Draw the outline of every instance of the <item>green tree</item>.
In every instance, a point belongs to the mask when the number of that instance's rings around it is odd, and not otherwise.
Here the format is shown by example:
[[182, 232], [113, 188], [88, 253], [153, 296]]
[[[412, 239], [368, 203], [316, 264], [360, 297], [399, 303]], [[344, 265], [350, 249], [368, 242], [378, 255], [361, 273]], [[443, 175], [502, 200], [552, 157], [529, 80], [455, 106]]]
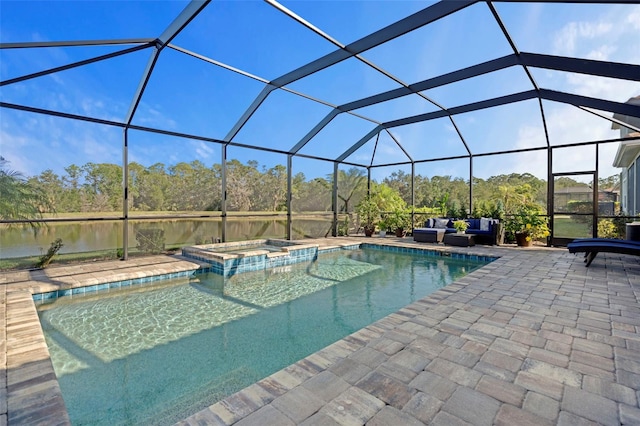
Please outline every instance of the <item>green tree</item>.
[[122, 183], [122, 169], [119, 165], [107, 163], [100, 163], [98, 164], [89, 162], [82, 167], [84, 175], [84, 183], [83, 188], [85, 197], [83, 201], [83, 211], [114, 211], [122, 208], [122, 198], [123, 194]]
[[393, 172], [390, 176], [385, 178], [382, 183], [384, 183], [396, 191], [397, 191], [400, 196], [407, 204], [411, 204], [411, 174], [407, 174], [402, 170], [398, 170]]
[[566, 176], [562, 176], [555, 179], [554, 183], [554, 187], [556, 188], [579, 187], [588, 187], [589, 185], [585, 183], [577, 181], [571, 178]]
[[197, 192], [197, 185], [195, 172], [191, 163], [181, 162], [168, 167], [170, 185], [167, 188], [167, 192], [170, 210], [175, 211], [193, 211], [198, 210], [197, 206], [201, 193]]
[[615, 174], [605, 178], [599, 178], [598, 185], [600, 190], [610, 190], [618, 186], [620, 181], [620, 176], [619, 174]]
[[262, 176], [260, 180], [260, 189], [256, 195], [260, 205], [261, 210], [278, 211], [286, 210], [287, 178], [287, 168], [283, 165], [277, 165], [267, 170], [263, 169]]
[[80, 212], [82, 204], [81, 201], [81, 189], [80, 180], [82, 176], [82, 168], [74, 164], [72, 164], [65, 168], [66, 176], [62, 176], [63, 191], [61, 205], [61, 211], [70, 212]]
[[307, 182], [299, 182], [299, 187], [292, 201], [294, 212], [313, 212], [315, 211], [324, 212], [330, 211], [332, 203], [330, 186], [325, 179], [319, 177]]
[[246, 166], [236, 159], [227, 162], [227, 209], [235, 211], [251, 211], [254, 207], [257, 200], [254, 196], [256, 189], [260, 187], [259, 183], [260, 179], [260, 173], [257, 169], [258, 165], [257, 161], [248, 161]]
[[60, 211], [63, 203], [63, 194], [64, 192], [63, 183], [59, 176], [49, 169], [47, 169], [40, 174], [39, 176], [28, 179], [29, 184], [40, 189], [47, 197], [49, 205], [54, 209]]
[[131, 193], [130, 196], [132, 204], [134, 210], [149, 211], [164, 211], [169, 210], [166, 194], [169, 183], [169, 177], [166, 172], [164, 163], [156, 163], [147, 168], [137, 163], [130, 163], [129, 168], [130, 189]]

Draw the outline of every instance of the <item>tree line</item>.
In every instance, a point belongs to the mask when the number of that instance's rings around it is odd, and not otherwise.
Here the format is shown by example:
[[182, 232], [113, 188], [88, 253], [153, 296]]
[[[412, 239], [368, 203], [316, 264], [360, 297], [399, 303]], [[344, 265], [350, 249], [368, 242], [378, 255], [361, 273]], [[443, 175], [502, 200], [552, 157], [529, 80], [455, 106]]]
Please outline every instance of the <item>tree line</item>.
[[[129, 164], [129, 209], [133, 211], [220, 211], [222, 206], [222, 168], [220, 164], [206, 165], [198, 160], [170, 165], [157, 163], [147, 167], [135, 162]], [[80, 166], [72, 164], [60, 175], [48, 169], [35, 176], [17, 179], [23, 184], [47, 199], [38, 199], [41, 213], [94, 212], [122, 211], [123, 188], [122, 181], [123, 171], [121, 165], [90, 162]], [[268, 168], [250, 160], [246, 164], [234, 159], [227, 162], [227, 209], [231, 211], [286, 211], [287, 171], [283, 164]], [[514, 173], [493, 176], [487, 179], [473, 178], [474, 205], [487, 211], [497, 203], [505, 205], [521, 198], [523, 193], [533, 202], [545, 207], [547, 196], [547, 182], [528, 173], [520, 174]], [[416, 175], [414, 183], [415, 207], [464, 209], [470, 202], [469, 180], [460, 177]], [[292, 176], [292, 207], [295, 212], [328, 212], [332, 210], [333, 175], [308, 180], [301, 171]], [[351, 212], [367, 192], [366, 169], [353, 167], [338, 172], [338, 206], [340, 212]], [[398, 193], [407, 204], [411, 204], [411, 175], [398, 169], [379, 183]], [[562, 178], [561, 186], [588, 186], [568, 178]], [[615, 184], [618, 179], [616, 175], [601, 180], [601, 185]], [[7, 161], [3, 159], [3, 174], [7, 174]]]

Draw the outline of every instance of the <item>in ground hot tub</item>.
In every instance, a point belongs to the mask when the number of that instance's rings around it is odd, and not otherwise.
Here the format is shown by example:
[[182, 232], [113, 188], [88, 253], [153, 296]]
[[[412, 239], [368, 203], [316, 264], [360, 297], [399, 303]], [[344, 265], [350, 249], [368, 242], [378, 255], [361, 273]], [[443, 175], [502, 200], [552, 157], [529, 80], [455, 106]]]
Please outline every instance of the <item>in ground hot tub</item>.
[[238, 273], [269, 269], [317, 259], [318, 244], [300, 244], [285, 240], [269, 239], [258, 240], [193, 246], [183, 248], [182, 252], [185, 257], [209, 263], [213, 272], [226, 276], [234, 275]]

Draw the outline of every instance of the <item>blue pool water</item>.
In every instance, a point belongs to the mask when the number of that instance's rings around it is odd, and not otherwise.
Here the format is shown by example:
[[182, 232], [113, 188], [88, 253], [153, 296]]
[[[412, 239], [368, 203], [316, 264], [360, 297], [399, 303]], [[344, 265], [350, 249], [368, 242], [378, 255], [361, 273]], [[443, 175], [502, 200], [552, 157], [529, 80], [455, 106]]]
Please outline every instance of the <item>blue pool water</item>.
[[71, 419], [73, 424], [171, 424], [279, 370], [361, 328], [423, 297], [485, 264], [481, 262], [406, 254], [367, 249], [337, 252], [321, 255], [311, 264], [298, 264], [273, 270], [241, 274], [225, 279], [221, 275], [205, 274], [189, 279], [162, 281], [147, 285], [88, 295], [58, 298], [54, 303], [39, 304], [38, 310], [53, 363]]

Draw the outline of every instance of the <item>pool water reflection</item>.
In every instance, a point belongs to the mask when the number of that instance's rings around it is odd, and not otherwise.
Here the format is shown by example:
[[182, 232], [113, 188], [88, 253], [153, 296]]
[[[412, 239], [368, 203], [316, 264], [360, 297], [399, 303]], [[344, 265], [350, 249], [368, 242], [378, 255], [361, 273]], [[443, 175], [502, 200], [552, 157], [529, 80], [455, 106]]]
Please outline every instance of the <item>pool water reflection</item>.
[[59, 299], [52, 303], [41, 304], [38, 309], [54, 366], [72, 422], [79, 424], [171, 424], [233, 393], [375, 321], [423, 297], [486, 263], [482, 262], [394, 253], [378, 250], [352, 250], [320, 255], [315, 262], [297, 264], [275, 270], [246, 273], [227, 278], [214, 274], [199, 275], [189, 280], [173, 280], [86, 296]]

